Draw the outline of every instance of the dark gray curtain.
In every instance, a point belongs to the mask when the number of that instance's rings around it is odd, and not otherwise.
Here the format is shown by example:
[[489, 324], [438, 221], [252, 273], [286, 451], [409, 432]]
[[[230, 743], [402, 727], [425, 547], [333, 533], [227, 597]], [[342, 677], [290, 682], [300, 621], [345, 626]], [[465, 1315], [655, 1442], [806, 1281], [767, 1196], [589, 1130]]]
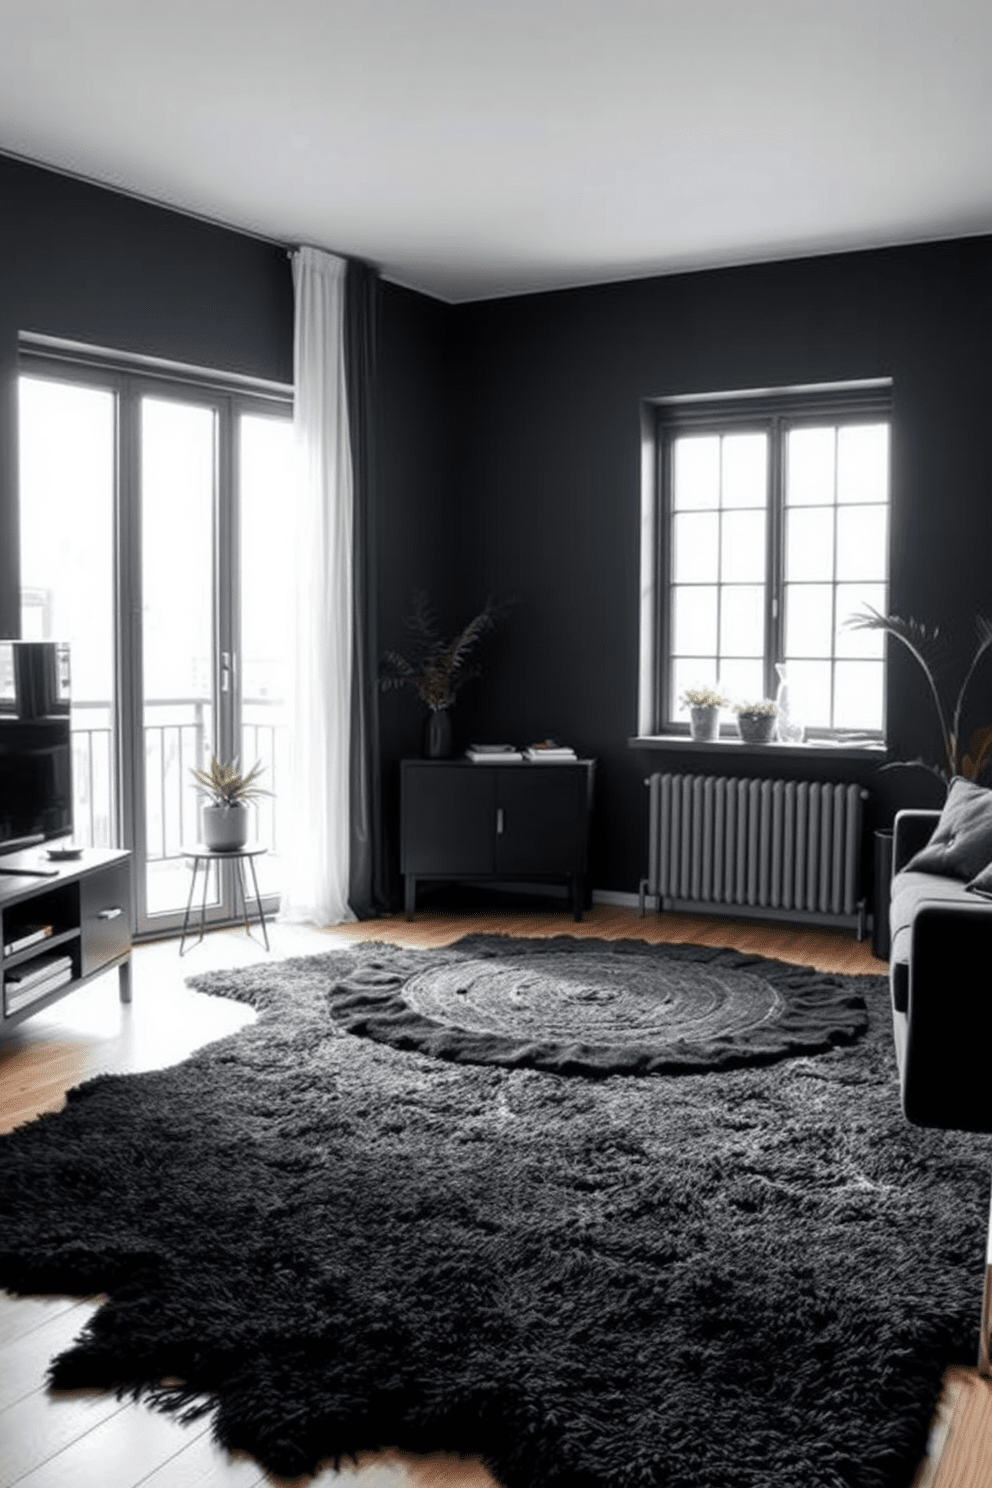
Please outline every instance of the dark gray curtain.
[[382, 827], [379, 745], [377, 602], [377, 488], [376, 479], [377, 355], [380, 285], [378, 273], [367, 264], [348, 259], [345, 282], [345, 369], [354, 485], [353, 552], [353, 615], [354, 629], [351, 734], [350, 816], [351, 820], [349, 905], [361, 920], [389, 912]]

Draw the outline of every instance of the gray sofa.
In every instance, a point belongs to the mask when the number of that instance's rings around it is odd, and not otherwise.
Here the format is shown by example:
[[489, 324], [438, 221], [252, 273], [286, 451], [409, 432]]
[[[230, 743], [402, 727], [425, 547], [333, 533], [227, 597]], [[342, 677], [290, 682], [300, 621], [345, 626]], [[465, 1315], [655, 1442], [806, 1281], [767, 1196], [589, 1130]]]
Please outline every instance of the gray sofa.
[[929, 844], [942, 815], [939, 811], [901, 810], [895, 817], [890, 912], [890, 980], [895, 1041], [900, 1073], [903, 1108], [908, 1120], [916, 1125], [985, 1132], [992, 1131], [992, 903], [969, 889], [964, 878], [906, 868], [913, 856]]

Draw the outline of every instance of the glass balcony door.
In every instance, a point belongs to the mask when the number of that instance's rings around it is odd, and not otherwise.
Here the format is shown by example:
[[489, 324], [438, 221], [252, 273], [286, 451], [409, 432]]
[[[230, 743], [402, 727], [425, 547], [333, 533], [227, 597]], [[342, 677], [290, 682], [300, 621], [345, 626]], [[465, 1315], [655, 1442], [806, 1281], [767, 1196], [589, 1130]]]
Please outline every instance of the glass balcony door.
[[[192, 770], [208, 768], [213, 753], [226, 760], [232, 756], [231, 693], [218, 697], [218, 654], [222, 617], [230, 612], [230, 598], [220, 587], [230, 579], [231, 565], [219, 566], [216, 541], [219, 525], [220, 471], [217, 408], [173, 397], [141, 396], [139, 404], [141, 622], [137, 745], [134, 767], [143, 806], [136, 818], [136, 837], [144, 870], [138, 898], [140, 929], [164, 928], [186, 904], [191, 874], [182, 849], [200, 842], [199, 801]], [[229, 885], [214, 871], [207, 886], [207, 907], [215, 919], [230, 914]]]
[[21, 629], [24, 640], [68, 640], [71, 646], [71, 719], [73, 748], [74, 836], [81, 845], [104, 847], [118, 843], [121, 829], [118, 791], [119, 737], [117, 727], [115, 574], [116, 446], [116, 396], [111, 388], [24, 376], [19, 385]]
[[264, 769], [259, 781], [270, 794], [260, 799], [255, 807], [257, 836], [269, 848], [266, 855], [255, 862], [262, 895], [279, 892], [282, 843], [282, 811], [288, 774], [289, 728], [286, 691], [290, 660], [293, 619], [291, 568], [292, 527], [286, 517], [287, 479], [292, 457], [292, 423], [288, 418], [243, 411], [238, 416], [235, 479], [237, 494], [237, 657], [237, 708], [231, 720], [240, 758], [247, 767], [258, 761]]
[[[24, 375], [20, 387], [22, 622], [24, 636], [69, 639], [73, 666], [75, 832], [81, 842], [133, 848], [137, 933], [166, 934], [182, 924], [192, 874], [183, 850], [201, 840], [200, 805], [191, 770], [208, 767], [211, 755], [263, 766], [262, 784], [274, 793], [252, 808], [252, 838], [268, 848], [259, 877], [267, 908], [275, 909], [279, 885], [279, 797], [287, 746], [282, 681], [287, 653], [288, 545], [285, 508], [291, 429], [286, 406], [123, 374], [95, 373], [74, 382], [71, 374]], [[205, 904], [208, 923], [240, 917], [233, 870], [210, 873]]]

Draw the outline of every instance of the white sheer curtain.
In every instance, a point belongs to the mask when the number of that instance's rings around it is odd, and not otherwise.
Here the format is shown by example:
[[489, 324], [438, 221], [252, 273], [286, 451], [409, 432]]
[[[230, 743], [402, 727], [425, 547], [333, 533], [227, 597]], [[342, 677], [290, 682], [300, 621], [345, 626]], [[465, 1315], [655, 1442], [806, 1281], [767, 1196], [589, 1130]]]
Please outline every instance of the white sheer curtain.
[[292, 256], [295, 294], [295, 399], [294, 422], [297, 463], [295, 499], [295, 620], [290, 692], [291, 731], [287, 847], [280, 919], [331, 925], [356, 918], [349, 906], [349, 769], [352, 666], [352, 569], [353, 491], [344, 361], [344, 260], [315, 249], [302, 248]]

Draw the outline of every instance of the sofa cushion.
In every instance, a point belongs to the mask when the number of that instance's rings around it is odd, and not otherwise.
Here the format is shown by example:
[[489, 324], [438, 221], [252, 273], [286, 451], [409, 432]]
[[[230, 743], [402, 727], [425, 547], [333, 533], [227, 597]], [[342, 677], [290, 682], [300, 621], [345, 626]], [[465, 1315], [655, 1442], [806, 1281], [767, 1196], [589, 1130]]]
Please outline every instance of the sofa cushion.
[[929, 843], [910, 859], [904, 871], [934, 874], [959, 880], [971, 880], [992, 862], [992, 791], [961, 777], [955, 777], [952, 781], [945, 805]]
[[893, 876], [891, 887], [890, 912], [890, 964], [909, 962], [913, 918], [917, 908], [923, 902], [961, 902], [966, 900], [966, 887], [959, 880], [905, 869]]
[[967, 890], [982, 897], [992, 899], [992, 862], [965, 886]]
[[910, 927], [917, 907], [921, 902], [962, 902], [967, 888], [960, 880], [916, 871], [908, 868], [894, 875], [891, 882], [890, 907], [890, 929], [893, 936], [903, 929]]

